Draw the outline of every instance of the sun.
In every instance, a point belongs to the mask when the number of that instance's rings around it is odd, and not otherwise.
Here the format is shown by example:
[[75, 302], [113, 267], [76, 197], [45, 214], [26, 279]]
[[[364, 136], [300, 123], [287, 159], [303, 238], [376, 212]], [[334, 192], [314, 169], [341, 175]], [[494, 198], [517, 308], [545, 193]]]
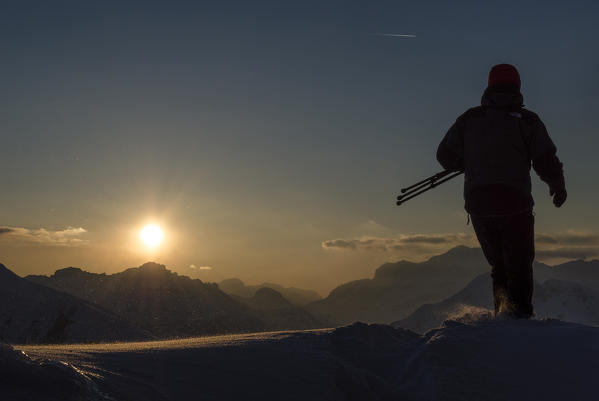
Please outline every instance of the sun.
[[164, 238], [164, 234], [161, 228], [157, 225], [153, 224], [149, 224], [142, 229], [140, 233], [141, 240], [150, 248], [154, 248], [161, 244]]

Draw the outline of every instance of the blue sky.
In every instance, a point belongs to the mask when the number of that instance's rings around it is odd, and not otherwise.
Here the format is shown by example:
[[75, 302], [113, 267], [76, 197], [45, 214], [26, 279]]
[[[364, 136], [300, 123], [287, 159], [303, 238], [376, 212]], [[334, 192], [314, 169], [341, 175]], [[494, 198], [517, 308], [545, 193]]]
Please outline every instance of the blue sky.
[[[64, 265], [77, 265], [95, 271], [115, 271], [154, 258], [178, 271], [211, 280], [235, 276], [250, 281], [268, 280], [327, 289], [344, 280], [368, 276], [382, 261], [421, 257], [443, 249], [427, 245], [397, 252], [324, 249], [322, 243], [331, 239], [390, 238], [417, 234], [454, 236], [444, 247], [472, 239], [456, 239], [456, 233], [472, 234], [462, 207], [461, 178], [397, 209], [393, 200], [399, 188], [440, 170], [433, 157], [439, 140], [460, 113], [479, 103], [490, 66], [503, 62], [514, 63], [520, 71], [525, 104], [543, 118], [563, 160], [570, 199], [562, 210], [552, 208], [545, 185], [535, 182], [537, 231], [557, 235], [567, 232], [593, 237], [597, 225], [599, 192], [594, 183], [599, 172], [596, 111], [599, 107], [599, 55], [594, 51], [599, 34], [597, 2], [352, 2], [330, 1], [279, 2], [210, 1], [194, 2], [67, 2], [3, 1], [0, 19], [1, 78], [0, 105], [1, 132], [0, 163], [3, 191], [0, 210], [0, 225], [35, 231], [44, 228], [52, 239], [71, 228], [86, 230], [71, 232], [82, 241], [68, 245], [1, 237], [2, 261], [20, 273], [52, 271]], [[170, 241], [158, 252], [148, 253], [136, 244], [133, 233], [148, 220], [161, 223]], [[414, 38], [384, 37], [378, 33], [413, 34]], [[192, 265], [214, 267], [197, 273], [188, 268]]]

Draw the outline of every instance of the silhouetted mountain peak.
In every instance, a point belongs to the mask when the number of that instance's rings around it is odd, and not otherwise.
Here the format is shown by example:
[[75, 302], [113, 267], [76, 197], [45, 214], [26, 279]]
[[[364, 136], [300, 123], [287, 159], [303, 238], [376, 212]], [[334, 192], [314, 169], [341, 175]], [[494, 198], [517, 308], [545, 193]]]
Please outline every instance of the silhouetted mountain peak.
[[292, 287], [284, 287], [278, 284], [267, 282], [256, 285], [247, 285], [241, 280], [237, 278], [232, 278], [221, 281], [218, 285], [218, 287], [227, 294], [239, 296], [245, 298], [252, 298], [260, 288], [271, 288], [279, 293], [288, 301], [293, 305], [298, 306], [304, 306], [311, 302], [322, 299], [316, 291]]
[[431, 257], [427, 262], [432, 263], [442, 262], [445, 263], [449, 262], [453, 263], [458, 262], [469, 262], [474, 261], [479, 262], [483, 256], [481, 248], [473, 248], [462, 245], [460, 245], [453, 248], [442, 254]]
[[178, 276], [178, 274], [170, 270], [164, 265], [158, 263], [152, 262], [147, 262], [140, 266], [127, 269], [120, 273], [117, 273], [117, 275], [122, 275], [127, 277], [134, 276], [144, 278], [142, 277], [152, 278], [172, 276]]
[[[219, 288], [223, 289], [223, 291], [229, 292], [231, 291], [236, 292], [235, 290], [240, 290], [244, 289], [245, 285], [245, 283], [241, 280], [237, 278], [232, 278], [223, 280], [219, 283], [218, 284]], [[224, 289], [230, 289], [230, 291], [227, 291]]]
[[241, 279], [237, 278], [230, 278], [228, 279], [222, 280], [221, 283], [236, 284], [240, 285], [244, 285], [244, 283]]
[[257, 290], [253, 297], [249, 301], [251, 305], [257, 308], [264, 309], [272, 309], [287, 308], [293, 305], [288, 301], [277, 291], [268, 287], [264, 287]]
[[541, 281], [554, 278], [560, 280], [576, 282], [585, 286], [599, 291], [599, 260], [594, 259], [589, 261], [583, 260], [576, 260], [567, 262], [556, 266], [539, 268], [535, 271], [536, 277], [538, 277]]
[[77, 269], [65, 270], [74, 274], [63, 277], [28, 276], [31, 281], [75, 296], [97, 305], [159, 336], [167, 337], [258, 330], [268, 327], [258, 316], [219, 290], [215, 284], [205, 283], [198, 279], [181, 276], [159, 263], [149, 262], [140, 266], [127, 269], [121, 272], [108, 275], [84, 272]]
[[66, 268], [60, 269], [55, 271], [54, 276], [58, 278], [68, 277], [80, 275], [84, 273], [85, 273], [82, 269], [75, 267], [68, 267]]
[[559, 269], [570, 269], [574, 270], [587, 269], [599, 269], [599, 260], [595, 259], [591, 260], [576, 259], [578, 260], [572, 260], [556, 266], [555, 267]]
[[441, 255], [433, 257], [421, 263], [402, 261], [384, 264], [376, 271], [373, 279], [361, 279], [342, 284], [333, 290], [326, 299], [308, 305], [307, 310], [318, 316], [324, 316], [340, 324], [358, 320], [368, 322], [389, 322], [407, 316], [424, 303], [438, 302], [459, 290], [478, 275], [489, 271], [489, 267], [480, 248], [471, 248], [464, 246], [458, 246]]
[[159, 264], [155, 262], [147, 262], [140, 266], [139, 265], [139, 270], [142, 271], [167, 271], [167, 269], [165, 265]]
[[458, 264], [464, 264], [469, 265], [474, 263], [478, 264], [484, 261], [481, 248], [470, 248], [466, 246], [460, 245], [449, 250], [443, 254], [434, 256], [422, 263], [417, 263], [404, 260], [392, 263], [386, 263], [380, 266], [375, 272], [374, 279], [385, 280], [391, 280], [400, 279], [406, 272], [420, 270], [425, 265], [437, 265], [452, 266]]
[[417, 266], [417, 263], [412, 262], [403, 260], [398, 262], [392, 263], [385, 263], [378, 268], [377, 268], [375, 272], [374, 279], [393, 279], [396, 277], [397, 273], [403, 270], [408, 268]]

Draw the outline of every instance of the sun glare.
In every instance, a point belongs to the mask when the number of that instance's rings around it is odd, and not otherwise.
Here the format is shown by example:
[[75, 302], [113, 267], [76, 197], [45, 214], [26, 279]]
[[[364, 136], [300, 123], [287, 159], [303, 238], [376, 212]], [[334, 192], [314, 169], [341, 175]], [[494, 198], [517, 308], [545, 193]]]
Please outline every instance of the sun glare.
[[162, 229], [158, 226], [154, 224], [150, 224], [146, 226], [141, 230], [140, 236], [143, 242], [149, 247], [154, 248], [158, 246], [162, 242], [164, 235]]

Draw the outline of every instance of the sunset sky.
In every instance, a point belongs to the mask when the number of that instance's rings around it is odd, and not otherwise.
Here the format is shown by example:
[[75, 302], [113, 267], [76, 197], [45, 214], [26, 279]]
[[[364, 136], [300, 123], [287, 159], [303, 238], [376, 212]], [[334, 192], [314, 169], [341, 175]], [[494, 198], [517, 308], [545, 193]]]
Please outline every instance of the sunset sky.
[[[369, 277], [382, 262], [404, 259], [420, 260], [459, 244], [476, 245], [463, 208], [461, 177], [399, 207], [394, 204], [399, 189], [441, 170], [435, 159], [437, 144], [458, 115], [479, 103], [491, 65], [508, 62], [519, 68], [525, 104], [543, 118], [564, 165], [569, 199], [562, 209], [553, 208], [546, 188], [533, 173], [538, 259], [553, 262], [579, 257], [596, 258], [599, 245], [599, 157], [599, 54], [597, 50], [599, 3], [595, 1], [550, 2], [345, 1], [239, 1], [50, 1], [3, 1], [0, 16], [0, 185], [0, 261], [20, 275], [50, 273], [61, 267], [76, 266], [95, 272], [115, 272], [154, 260], [177, 272], [211, 282], [236, 276], [250, 283], [269, 281], [326, 292], [346, 280]], [[140, 230], [150, 222], [162, 228], [165, 241], [152, 249], [140, 240]]]

